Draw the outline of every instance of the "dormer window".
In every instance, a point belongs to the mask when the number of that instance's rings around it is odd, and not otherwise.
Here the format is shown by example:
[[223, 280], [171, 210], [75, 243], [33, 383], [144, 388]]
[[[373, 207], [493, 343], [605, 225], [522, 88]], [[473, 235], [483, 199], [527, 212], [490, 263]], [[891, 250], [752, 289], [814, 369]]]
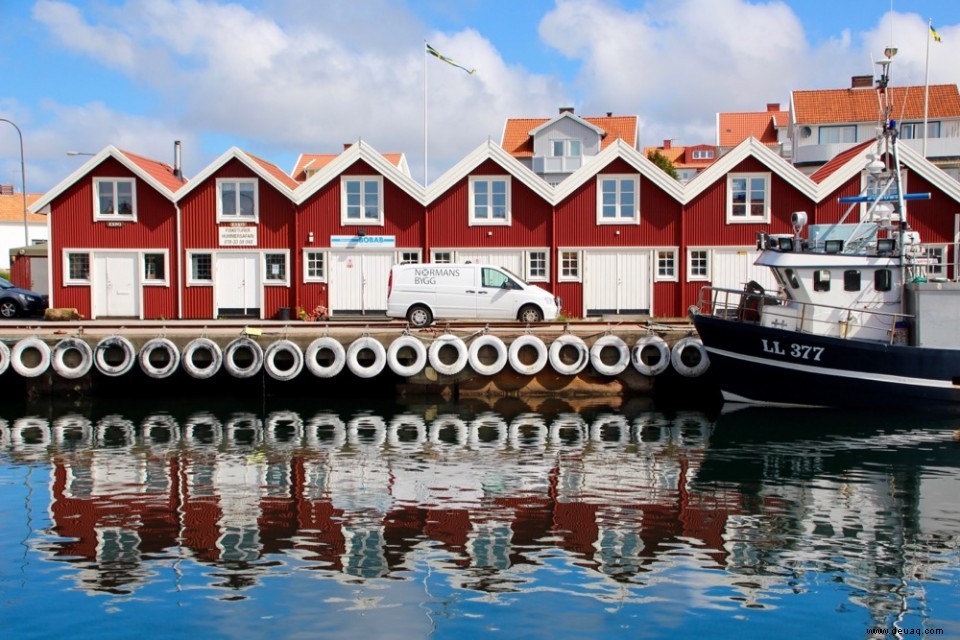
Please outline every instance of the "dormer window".
[[582, 148], [581, 141], [576, 139], [557, 139], [552, 141], [551, 147], [553, 157], [580, 157], [582, 154]]
[[506, 177], [476, 176], [470, 178], [469, 185], [470, 211], [470, 225], [510, 225], [510, 179]]
[[697, 150], [692, 150], [692, 160], [712, 160], [714, 157], [714, 151], [711, 149], [701, 149]]
[[258, 206], [257, 179], [217, 179], [217, 187], [218, 199], [217, 204], [218, 222], [256, 222], [258, 218]]
[[94, 203], [95, 219], [112, 221], [113, 220], [136, 220], [136, 192], [134, 179], [118, 178], [94, 178]]
[[600, 175], [598, 181], [597, 224], [639, 224], [639, 176], [623, 175]]
[[757, 173], [755, 174], [729, 174], [727, 181], [727, 223], [770, 223], [770, 173]]
[[341, 225], [361, 225], [368, 224], [383, 225], [383, 184], [381, 176], [365, 177], [346, 176], [341, 179]]

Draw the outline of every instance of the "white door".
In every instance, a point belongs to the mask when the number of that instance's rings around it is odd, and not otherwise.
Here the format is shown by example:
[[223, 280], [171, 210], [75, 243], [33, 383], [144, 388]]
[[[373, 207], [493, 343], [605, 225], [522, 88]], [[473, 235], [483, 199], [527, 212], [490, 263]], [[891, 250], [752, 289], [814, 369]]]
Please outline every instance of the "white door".
[[138, 273], [139, 255], [134, 252], [98, 252], [94, 254], [93, 275], [93, 318], [112, 317], [140, 317], [140, 310]]
[[48, 259], [45, 257], [31, 257], [30, 262], [31, 284], [29, 289], [42, 294], [49, 294], [48, 267]]
[[584, 310], [586, 315], [617, 314], [651, 314], [650, 251], [617, 252], [605, 251], [584, 251], [584, 277], [583, 284]]
[[394, 263], [394, 252], [352, 251], [352, 252], [331, 252], [331, 270], [329, 284], [330, 314], [369, 313], [385, 313], [387, 306], [387, 288], [390, 270]]
[[754, 266], [754, 262], [760, 254], [757, 250], [738, 249], [716, 249], [712, 251], [711, 274], [711, 281], [713, 286], [723, 288], [742, 290], [745, 284], [751, 280], [755, 281], [769, 291], [777, 291], [778, 285], [769, 267]]
[[216, 262], [215, 285], [215, 307], [217, 316], [236, 316], [259, 317], [261, 313], [261, 286], [259, 270], [260, 262], [259, 253], [218, 252], [215, 257]]

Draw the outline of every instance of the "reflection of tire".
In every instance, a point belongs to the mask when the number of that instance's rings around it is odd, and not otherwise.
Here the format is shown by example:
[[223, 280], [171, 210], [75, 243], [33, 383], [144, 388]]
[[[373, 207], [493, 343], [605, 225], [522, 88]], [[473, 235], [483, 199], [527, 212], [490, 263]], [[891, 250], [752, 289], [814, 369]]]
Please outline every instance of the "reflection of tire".
[[632, 362], [634, 367], [640, 374], [652, 377], [663, 373], [670, 364], [671, 356], [670, 348], [661, 337], [654, 335], [647, 335], [639, 339], [632, 351]]
[[415, 327], [424, 327], [428, 326], [432, 323], [433, 319], [432, 313], [426, 306], [418, 304], [409, 309], [407, 315], [408, 322]]
[[537, 307], [533, 305], [526, 305], [519, 310], [518, 317], [518, 321], [526, 323], [540, 323], [543, 319], [543, 315], [541, 310]]
[[[52, 350], [51, 359], [51, 366], [57, 374], [66, 379], [76, 379], [88, 374], [93, 364], [93, 351], [86, 341], [76, 338], [66, 338], [59, 341]], [[71, 351], [76, 351], [79, 355], [79, 362], [75, 364], [67, 362], [66, 355]]]
[[[630, 363], [630, 350], [624, 341], [617, 336], [611, 335], [606, 335], [595, 341], [590, 350], [590, 357], [592, 366], [598, 373], [608, 376], [616, 376], [623, 372]], [[602, 358], [602, 353], [605, 348], [613, 348], [617, 350], [618, 354], [618, 358], [616, 362], [612, 364], [605, 363]]]
[[[170, 339], [158, 337], [150, 340], [143, 345], [138, 356], [141, 368], [146, 375], [155, 379], [165, 378], [173, 374], [179, 366], [180, 360], [180, 353], [176, 345]], [[165, 355], [166, 363], [155, 364], [152, 357], [153, 351], [162, 351]]]
[[[94, 361], [98, 370], [105, 375], [113, 377], [119, 376], [128, 372], [136, 361], [137, 352], [133, 344], [126, 338], [122, 336], [110, 336], [100, 341], [94, 350]], [[113, 349], [119, 349], [121, 353], [121, 360], [115, 364], [107, 361], [106, 354]]]
[[675, 343], [672, 350], [671, 361], [674, 369], [681, 375], [685, 377], [699, 377], [709, 368], [710, 362], [706, 351], [700, 339], [689, 335]]
[[5, 299], [0, 302], [0, 316], [7, 319], [12, 319], [18, 317], [20, 314], [20, 305], [15, 301], [11, 299]]

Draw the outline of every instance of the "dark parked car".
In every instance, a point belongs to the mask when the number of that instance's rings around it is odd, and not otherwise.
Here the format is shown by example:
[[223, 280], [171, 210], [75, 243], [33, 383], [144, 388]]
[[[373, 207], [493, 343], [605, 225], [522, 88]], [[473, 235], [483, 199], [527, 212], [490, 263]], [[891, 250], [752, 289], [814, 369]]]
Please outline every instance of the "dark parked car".
[[5, 279], [0, 278], [0, 316], [5, 319], [9, 319], [21, 316], [42, 315], [48, 306], [48, 296], [36, 292], [18, 288]]

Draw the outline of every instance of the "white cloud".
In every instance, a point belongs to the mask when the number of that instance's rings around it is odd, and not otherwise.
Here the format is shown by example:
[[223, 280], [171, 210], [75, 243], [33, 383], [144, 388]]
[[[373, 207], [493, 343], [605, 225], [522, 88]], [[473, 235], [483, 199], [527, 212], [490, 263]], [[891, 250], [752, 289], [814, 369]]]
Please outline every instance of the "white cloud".
[[107, 27], [88, 24], [78, 8], [65, 2], [42, 0], [34, 5], [33, 17], [47, 27], [60, 44], [67, 49], [93, 57], [109, 67], [130, 71], [135, 67], [136, 61], [134, 50], [134, 44], [129, 36], [120, 30]]

